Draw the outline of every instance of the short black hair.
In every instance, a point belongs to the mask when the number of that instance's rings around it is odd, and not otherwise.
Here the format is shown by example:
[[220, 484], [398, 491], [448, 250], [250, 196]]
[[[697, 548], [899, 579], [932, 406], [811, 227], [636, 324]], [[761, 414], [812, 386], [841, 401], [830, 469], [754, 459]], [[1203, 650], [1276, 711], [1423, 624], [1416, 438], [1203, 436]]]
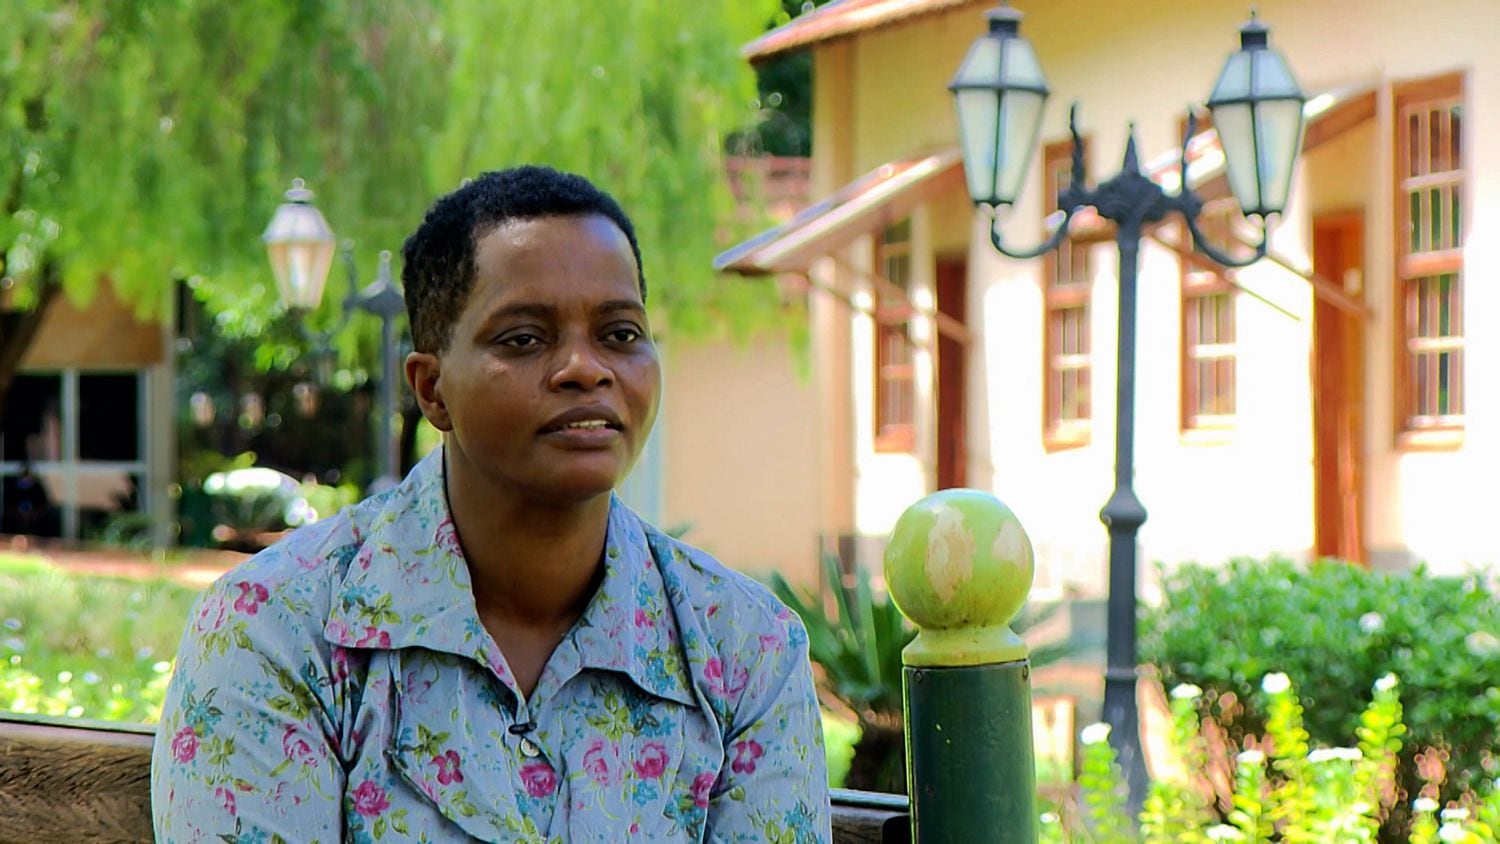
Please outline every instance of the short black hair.
[[615, 223], [626, 236], [636, 262], [640, 292], [644, 302], [646, 285], [639, 246], [631, 220], [615, 200], [584, 177], [543, 166], [528, 165], [483, 173], [433, 202], [420, 226], [403, 244], [402, 284], [414, 347], [417, 351], [433, 353], [445, 351], [450, 341], [452, 329], [462, 312], [475, 282], [477, 241], [508, 221], [543, 217], [601, 215]]

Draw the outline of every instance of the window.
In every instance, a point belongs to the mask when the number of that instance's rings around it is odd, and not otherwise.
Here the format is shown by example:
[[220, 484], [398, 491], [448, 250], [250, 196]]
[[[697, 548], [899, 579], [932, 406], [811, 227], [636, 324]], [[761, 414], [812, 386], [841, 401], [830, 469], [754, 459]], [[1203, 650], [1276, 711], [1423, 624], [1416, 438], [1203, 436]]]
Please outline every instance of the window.
[[[1180, 244], [1182, 324], [1181, 361], [1181, 424], [1184, 431], [1228, 427], [1233, 424], [1236, 407], [1236, 303], [1235, 288], [1226, 275], [1227, 270], [1215, 266], [1204, 256], [1202, 261], [1194, 260], [1192, 239], [1184, 224]], [[1209, 202], [1197, 219], [1198, 228], [1210, 244], [1232, 255], [1246, 251], [1233, 237], [1233, 227], [1239, 215], [1232, 198]]]
[[909, 298], [912, 271], [911, 228], [908, 218], [885, 230], [877, 243], [875, 259], [876, 278], [875, 343], [875, 446], [877, 451], [909, 451], [914, 447], [915, 373], [913, 347], [910, 338], [910, 322], [912, 311]]
[[1397, 233], [1396, 240], [1397, 354], [1396, 403], [1399, 431], [1406, 433], [1456, 431], [1462, 428], [1465, 403], [1463, 388], [1463, 222], [1467, 213], [1463, 207], [1462, 78], [1455, 75], [1397, 87], [1395, 92]]
[[85, 372], [66, 370], [54, 373], [18, 374], [8, 394], [3, 421], [0, 425], [0, 532], [89, 539], [100, 534], [117, 514], [142, 510], [146, 468], [144, 378], [137, 372]]
[[[1070, 238], [1044, 258], [1044, 439], [1049, 449], [1082, 446], [1089, 442], [1091, 412], [1090, 391], [1091, 382], [1090, 329], [1091, 266], [1088, 243]], [[1056, 212], [1058, 192], [1070, 185], [1072, 141], [1046, 145], [1044, 153], [1044, 212], [1049, 216]]]

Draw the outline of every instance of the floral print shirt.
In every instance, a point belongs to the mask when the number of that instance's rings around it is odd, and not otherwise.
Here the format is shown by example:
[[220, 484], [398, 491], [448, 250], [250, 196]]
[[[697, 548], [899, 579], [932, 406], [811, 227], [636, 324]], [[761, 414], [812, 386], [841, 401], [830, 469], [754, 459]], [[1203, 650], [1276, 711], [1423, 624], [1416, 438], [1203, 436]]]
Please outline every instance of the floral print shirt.
[[190, 619], [162, 715], [152, 765], [153, 812], [158, 840], [247, 842], [382, 841], [602, 842], [606, 841], [827, 842], [831, 840], [825, 758], [804, 628], [763, 586], [651, 528], [615, 498], [610, 509], [602, 583], [584, 613], [551, 655], [531, 696], [521, 696], [496, 643], [479, 622], [467, 568], [446, 506], [441, 448], [418, 465], [400, 486], [295, 533], [222, 577], [200, 599]]

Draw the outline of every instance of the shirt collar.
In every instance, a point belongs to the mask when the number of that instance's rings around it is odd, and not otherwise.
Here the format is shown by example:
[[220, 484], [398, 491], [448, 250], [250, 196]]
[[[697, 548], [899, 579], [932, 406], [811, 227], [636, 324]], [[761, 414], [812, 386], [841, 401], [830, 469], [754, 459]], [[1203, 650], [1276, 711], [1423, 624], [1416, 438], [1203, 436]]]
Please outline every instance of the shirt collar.
[[[420, 647], [474, 659], [511, 684], [498, 648], [479, 622], [469, 571], [449, 512], [444, 482], [443, 449], [438, 448], [421, 461], [398, 487], [365, 504], [374, 510], [367, 519], [354, 519], [359, 548], [335, 594], [324, 634], [326, 641], [343, 647], [387, 650]], [[605, 544], [604, 575], [595, 596], [552, 658], [569, 675], [578, 667], [622, 671], [645, 691], [689, 705], [695, 701], [672, 609], [645, 524], [616, 497], [612, 496]]]

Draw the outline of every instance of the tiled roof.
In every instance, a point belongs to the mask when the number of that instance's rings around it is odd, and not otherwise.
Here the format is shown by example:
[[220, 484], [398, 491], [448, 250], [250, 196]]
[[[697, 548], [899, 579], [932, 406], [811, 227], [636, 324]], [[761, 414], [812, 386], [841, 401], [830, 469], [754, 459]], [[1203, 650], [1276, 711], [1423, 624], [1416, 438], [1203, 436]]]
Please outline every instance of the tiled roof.
[[804, 270], [812, 260], [844, 246], [856, 238], [904, 216], [918, 204], [945, 190], [964, 191], [961, 153], [955, 148], [928, 155], [887, 163], [843, 187], [831, 197], [808, 208], [784, 224], [771, 229], [720, 254], [713, 263], [717, 270], [751, 275]]
[[974, 5], [995, 0], [838, 0], [803, 15], [755, 40], [742, 49], [742, 55], [751, 62], [759, 62], [780, 54], [953, 8]]

